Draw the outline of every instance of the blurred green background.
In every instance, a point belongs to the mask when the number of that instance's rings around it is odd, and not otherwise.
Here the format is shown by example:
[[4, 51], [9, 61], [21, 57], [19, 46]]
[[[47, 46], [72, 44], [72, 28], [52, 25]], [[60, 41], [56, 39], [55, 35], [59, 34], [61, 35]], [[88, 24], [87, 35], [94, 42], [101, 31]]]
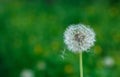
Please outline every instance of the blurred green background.
[[[64, 31], [70, 24], [74, 24], [83, 23], [93, 28], [96, 34], [96, 39], [95, 46], [90, 49], [89, 52], [83, 54], [84, 77], [120, 77], [120, 0], [0, 0], [0, 77], [79, 77], [79, 54], [74, 54], [67, 50], [65, 45], [63, 41], [63, 35]], [[65, 54], [62, 53], [65, 51]]]

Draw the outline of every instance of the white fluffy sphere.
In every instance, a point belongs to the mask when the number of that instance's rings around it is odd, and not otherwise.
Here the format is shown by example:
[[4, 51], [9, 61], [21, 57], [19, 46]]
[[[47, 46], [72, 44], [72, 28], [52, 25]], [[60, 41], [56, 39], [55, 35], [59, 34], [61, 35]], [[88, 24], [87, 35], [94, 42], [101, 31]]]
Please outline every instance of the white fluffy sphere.
[[65, 30], [64, 35], [64, 41], [70, 51], [71, 50], [73, 52], [81, 52], [85, 51], [90, 48], [90, 47], [94, 45], [95, 39], [95, 34], [93, 30], [91, 28], [87, 27], [83, 24], [78, 24], [76, 25], [71, 25]]

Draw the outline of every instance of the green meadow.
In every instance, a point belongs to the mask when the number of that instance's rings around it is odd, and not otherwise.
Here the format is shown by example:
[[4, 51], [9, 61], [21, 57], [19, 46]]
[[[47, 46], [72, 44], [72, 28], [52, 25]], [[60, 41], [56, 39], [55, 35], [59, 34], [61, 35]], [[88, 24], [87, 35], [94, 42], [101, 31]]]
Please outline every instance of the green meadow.
[[79, 77], [79, 54], [72, 53], [72, 52], [68, 50], [66, 45], [64, 43], [64, 32], [69, 25], [74, 24], [82, 23], [92, 27], [96, 34], [96, 41], [94, 46], [86, 52], [83, 53], [83, 59], [84, 77], [120, 77], [120, 1], [118, 0], [1, 0], [0, 3], [0, 77]]

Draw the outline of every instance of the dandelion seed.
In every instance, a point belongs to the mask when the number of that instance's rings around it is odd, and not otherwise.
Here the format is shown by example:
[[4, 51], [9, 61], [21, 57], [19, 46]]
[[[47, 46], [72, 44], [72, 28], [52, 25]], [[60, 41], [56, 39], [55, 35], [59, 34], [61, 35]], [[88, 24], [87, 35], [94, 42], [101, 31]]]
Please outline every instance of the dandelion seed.
[[63, 60], [65, 58], [65, 47], [60, 56]]
[[64, 56], [62, 55], [60, 55], [63, 60], [64, 60]]
[[88, 50], [88, 49], [94, 45], [95, 39], [95, 35], [94, 31], [90, 28], [85, 26], [86, 25], [80, 24], [76, 25], [70, 25], [66, 30], [64, 33], [64, 41], [70, 51], [75, 52], [80, 52]]

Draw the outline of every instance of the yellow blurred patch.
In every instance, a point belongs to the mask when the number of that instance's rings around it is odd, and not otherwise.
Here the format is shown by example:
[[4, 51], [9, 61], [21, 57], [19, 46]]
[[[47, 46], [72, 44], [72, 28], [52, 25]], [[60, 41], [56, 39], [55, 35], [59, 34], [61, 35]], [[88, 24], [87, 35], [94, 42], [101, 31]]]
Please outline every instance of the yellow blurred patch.
[[64, 67], [64, 71], [67, 73], [72, 73], [73, 71], [73, 67], [71, 65], [67, 65]]
[[36, 43], [36, 37], [32, 36], [30, 36], [29, 41], [30, 44], [32, 44]]
[[34, 51], [37, 55], [38, 54], [42, 53], [42, 49], [41, 44], [40, 46], [39, 44], [34, 47]]
[[95, 54], [96, 54], [100, 55], [102, 51], [102, 50], [101, 46], [97, 45], [94, 47]]
[[45, 51], [43, 55], [46, 57], [50, 56], [50, 53], [47, 51]]
[[113, 40], [116, 42], [120, 42], [120, 37], [119, 33], [115, 33], [114, 35], [113, 33]]
[[97, 68], [101, 69], [102, 67], [103, 69], [103, 65], [101, 60], [97, 61]]
[[110, 10], [110, 15], [113, 17], [119, 15], [119, 11], [118, 8], [114, 7], [113, 6]]
[[87, 12], [89, 16], [93, 15], [95, 11], [95, 8], [91, 6], [88, 6], [86, 9]]
[[[116, 52], [114, 58], [115, 56], [114, 61], [115, 59], [115, 65], [120, 66], [120, 55], [117, 53]], [[119, 51], [118, 50], [118, 52], [119, 52]]]
[[20, 29], [28, 29], [29, 27], [29, 25], [30, 27], [34, 20], [34, 14], [30, 13], [29, 14], [25, 14], [21, 15], [23, 14], [19, 15], [13, 14], [11, 19], [10, 20], [11, 25], [14, 27], [16, 27]]
[[55, 41], [53, 42], [52, 43], [52, 49], [55, 51], [59, 50], [60, 44], [59, 46], [59, 42]]
[[17, 39], [13, 42], [13, 47], [16, 48], [20, 48], [22, 44], [22, 41]]

